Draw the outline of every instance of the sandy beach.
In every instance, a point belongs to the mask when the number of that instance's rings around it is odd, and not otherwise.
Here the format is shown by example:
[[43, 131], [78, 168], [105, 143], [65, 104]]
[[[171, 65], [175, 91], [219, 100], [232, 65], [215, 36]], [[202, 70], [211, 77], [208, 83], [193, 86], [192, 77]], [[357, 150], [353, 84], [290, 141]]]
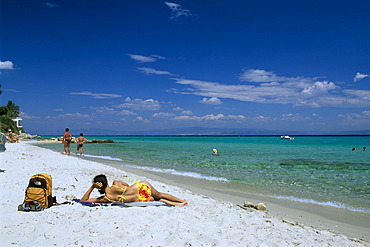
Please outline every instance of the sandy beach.
[[[66, 156], [60, 153], [34, 146], [26, 142], [6, 144], [7, 150], [0, 154], [0, 169], [5, 171], [0, 173], [2, 185], [1, 195], [3, 199], [0, 204], [0, 223], [1, 227], [0, 240], [0, 246], [342, 246], [370, 246], [369, 242], [353, 238], [293, 221], [274, 217], [266, 211], [258, 211], [253, 209], [245, 210], [230, 202], [215, 199], [175, 186], [152, 180], [144, 176], [131, 173], [106, 165], [72, 156]], [[112, 207], [88, 207], [75, 203], [51, 207], [42, 212], [17, 212], [17, 206], [23, 202], [25, 189], [31, 176], [39, 172], [48, 173], [53, 177], [53, 195], [57, 197], [58, 202], [63, 202], [69, 200], [73, 197], [80, 198], [91, 184], [92, 178], [98, 174], [106, 174], [110, 182], [114, 180], [121, 180], [131, 184], [136, 180], [147, 180], [151, 183], [160, 191], [169, 193], [188, 201], [189, 205], [185, 207], [132, 207], [128, 208]], [[94, 191], [93, 196], [98, 196], [98, 192]]]

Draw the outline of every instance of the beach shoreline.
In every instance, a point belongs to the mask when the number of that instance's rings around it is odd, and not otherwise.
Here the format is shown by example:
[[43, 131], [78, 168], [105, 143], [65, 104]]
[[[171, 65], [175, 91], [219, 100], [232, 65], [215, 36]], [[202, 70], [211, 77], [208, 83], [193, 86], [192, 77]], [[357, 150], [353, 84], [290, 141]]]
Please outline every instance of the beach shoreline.
[[[335, 245], [346, 246], [370, 246], [368, 241], [357, 239], [353, 239], [341, 234], [333, 233], [334, 229], [330, 231], [308, 226], [291, 220], [277, 218], [266, 212], [262, 211], [241, 209], [233, 203], [221, 200], [191, 189], [196, 188], [179, 181], [175, 182], [167, 177], [168, 183], [164, 183], [138, 173], [133, 173], [128, 169], [119, 169], [100, 163], [65, 155], [26, 143], [22, 142], [13, 144], [7, 144], [7, 151], [0, 153], [1, 165], [0, 169], [6, 170], [0, 174], [2, 181], [9, 181], [1, 191], [2, 198], [8, 198], [0, 203], [1, 228], [5, 230], [0, 233], [0, 239], [5, 246], [13, 245], [18, 246], [54, 245], [59, 246], [73, 245], [80, 246], [228, 246], [253, 246], [263, 244], [267, 246], [331, 246]], [[158, 190], [169, 193], [189, 201], [189, 207], [161, 207], [133, 208], [125, 209], [110, 207], [99, 207], [93, 208], [70, 204], [52, 207], [40, 213], [28, 213], [16, 211], [17, 205], [22, 203], [25, 188], [30, 177], [39, 172], [50, 173], [53, 177], [53, 194], [61, 202], [72, 196], [81, 197], [90, 185], [93, 176], [102, 173], [106, 174], [110, 180], [116, 179], [123, 180], [131, 184], [136, 180], [149, 180]]]
[[286, 219], [303, 223], [307, 225], [329, 230], [352, 237], [370, 241], [369, 230], [370, 232], [370, 215], [365, 213], [351, 211], [344, 209], [298, 202], [275, 198], [256, 193], [243, 191], [243, 189], [237, 190], [233, 187], [228, 189], [229, 182], [215, 181], [186, 177], [179, 175], [153, 172], [120, 165], [120, 162], [98, 159], [90, 159], [97, 160], [102, 163], [120, 169], [161, 182], [183, 188], [199, 194], [204, 195], [233, 203], [235, 205], [243, 205], [243, 201], [249, 201], [256, 204], [261, 202], [265, 204], [270, 215], [283, 219]]

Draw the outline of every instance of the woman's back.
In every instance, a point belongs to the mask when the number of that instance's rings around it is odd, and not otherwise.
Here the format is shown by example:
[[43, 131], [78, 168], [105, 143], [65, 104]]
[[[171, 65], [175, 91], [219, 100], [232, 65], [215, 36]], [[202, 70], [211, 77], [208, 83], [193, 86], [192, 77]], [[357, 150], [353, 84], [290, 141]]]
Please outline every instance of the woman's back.
[[116, 180], [111, 187], [107, 187], [105, 191], [105, 196], [103, 197], [109, 201], [134, 202], [136, 202], [138, 197], [138, 188], [136, 184], [134, 184], [130, 186], [126, 183], [119, 181]]

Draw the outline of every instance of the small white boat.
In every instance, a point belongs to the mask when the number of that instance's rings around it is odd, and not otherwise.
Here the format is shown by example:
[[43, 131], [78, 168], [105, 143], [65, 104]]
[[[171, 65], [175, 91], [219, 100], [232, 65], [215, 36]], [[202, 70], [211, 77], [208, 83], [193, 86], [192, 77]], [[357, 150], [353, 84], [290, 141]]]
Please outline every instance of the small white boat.
[[281, 139], [285, 139], [294, 140], [294, 137], [290, 137], [289, 135], [285, 135], [281, 136]]

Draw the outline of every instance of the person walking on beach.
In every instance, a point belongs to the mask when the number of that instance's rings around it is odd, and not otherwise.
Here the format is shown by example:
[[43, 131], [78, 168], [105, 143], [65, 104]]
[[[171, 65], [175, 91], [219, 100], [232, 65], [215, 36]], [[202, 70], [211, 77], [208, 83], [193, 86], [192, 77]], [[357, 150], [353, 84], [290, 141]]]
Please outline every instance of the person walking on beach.
[[80, 133], [80, 136], [76, 139], [77, 145], [76, 155], [78, 155], [78, 151], [80, 154], [81, 157], [82, 155], [84, 143], [85, 142], [88, 140], [84, 137], [83, 138], [83, 133]]
[[[94, 177], [93, 182], [91, 186], [86, 192], [80, 201], [83, 202], [97, 202], [101, 203], [118, 202], [126, 203], [133, 202], [146, 202], [155, 200], [156, 201], [160, 201], [172, 206], [186, 206], [188, 202], [169, 194], [160, 192], [155, 189], [150, 183], [146, 181], [136, 182], [131, 186], [124, 182], [115, 180], [112, 185], [113, 186], [108, 186], [108, 180], [104, 174], [101, 174]], [[101, 194], [105, 194], [103, 196], [96, 198], [89, 198], [91, 193], [94, 189], [98, 189]]]
[[69, 128], [66, 128], [63, 137], [64, 150], [64, 154], [70, 155], [70, 144], [72, 140], [72, 136], [69, 132]]

